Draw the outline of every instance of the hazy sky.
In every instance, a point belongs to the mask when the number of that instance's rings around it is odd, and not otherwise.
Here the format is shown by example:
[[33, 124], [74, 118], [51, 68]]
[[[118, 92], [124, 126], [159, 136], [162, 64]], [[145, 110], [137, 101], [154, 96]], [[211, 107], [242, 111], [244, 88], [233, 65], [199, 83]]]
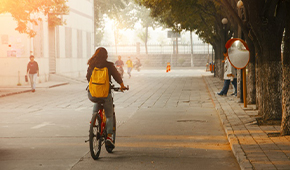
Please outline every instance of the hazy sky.
[[[150, 27], [149, 30], [150, 37], [148, 41], [149, 44], [159, 44], [162, 42], [165, 44], [170, 42], [172, 40], [169, 38], [167, 38], [167, 32], [171, 29], [167, 29], [157, 28], [154, 30]], [[137, 37], [138, 32], [142, 29], [140, 25], [136, 25], [134, 30], [120, 30], [120, 32], [122, 44], [134, 44], [137, 42], [143, 42]], [[107, 19], [106, 20], [104, 37], [102, 43], [103, 44], [114, 44], [114, 37], [113, 22]], [[181, 39], [179, 39], [179, 42], [186, 43], [190, 44], [190, 33], [188, 32], [182, 32], [181, 35]], [[193, 33], [193, 42], [196, 43], [202, 43], [202, 42], [195, 33], [194, 35]]]

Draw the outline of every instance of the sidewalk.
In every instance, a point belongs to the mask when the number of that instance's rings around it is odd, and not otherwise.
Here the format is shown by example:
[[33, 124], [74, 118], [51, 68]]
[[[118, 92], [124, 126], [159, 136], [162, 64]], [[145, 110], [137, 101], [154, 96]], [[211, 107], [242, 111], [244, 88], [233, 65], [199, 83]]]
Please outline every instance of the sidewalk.
[[290, 136], [281, 136], [275, 134], [280, 132], [280, 126], [257, 126], [255, 117], [258, 115], [257, 110], [252, 109], [256, 107], [250, 105], [247, 109], [244, 109], [243, 103], [238, 103], [238, 98], [233, 96], [221, 97], [215, 93], [218, 92], [222, 89], [223, 81], [218, 78], [211, 76], [204, 76], [203, 78], [211, 95], [214, 104], [224, 128], [233, 152], [242, 170], [290, 170]]
[[[20, 86], [6, 87], [0, 87], [0, 97], [3, 97], [12, 95], [21, 93], [30, 92], [31, 92], [31, 86], [27, 83], [25, 84]], [[68, 82], [50, 81], [46, 81], [48, 82], [41, 83], [37, 83], [36, 86], [36, 90], [40, 88], [50, 88], [64, 85], [68, 84]]]

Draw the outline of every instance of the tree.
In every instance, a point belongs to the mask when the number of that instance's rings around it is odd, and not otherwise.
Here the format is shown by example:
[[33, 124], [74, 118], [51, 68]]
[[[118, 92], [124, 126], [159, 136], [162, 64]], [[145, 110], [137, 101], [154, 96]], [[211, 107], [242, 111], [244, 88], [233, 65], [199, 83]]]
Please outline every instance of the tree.
[[135, 5], [136, 12], [135, 13], [135, 18], [137, 18], [137, 22], [140, 22], [143, 28], [145, 28], [145, 33], [141, 40], [144, 42], [145, 46], [146, 55], [147, 53], [148, 55], [148, 49], [147, 44], [149, 37], [149, 35], [148, 28], [151, 27], [154, 29], [156, 26], [161, 25], [158, 22], [153, 19], [150, 15], [150, 9], [148, 9], [143, 6]]
[[[286, 2], [289, 3], [289, 0], [283, 1], [267, 1], [259, 0], [253, 1], [247, 0], [243, 0], [245, 13], [245, 21], [243, 21], [238, 17], [234, 17], [244, 31], [248, 32], [248, 36], [254, 43], [256, 53], [257, 77], [257, 97], [259, 113], [262, 117], [264, 122], [275, 120], [281, 120], [282, 116], [282, 105], [281, 101], [286, 102], [285, 106], [289, 105], [289, 98], [283, 99], [282, 101], [282, 94], [287, 94], [289, 89], [287, 88], [287, 81], [281, 81], [287, 79], [287, 75], [289, 75], [289, 69], [286, 67], [287, 63], [286, 55], [282, 57], [286, 63], [283, 63], [284, 66], [281, 65], [281, 44], [286, 21], [286, 17], [289, 13], [286, 16]], [[232, 9], [228, 0], [224, 0], [219, 2], [229, 11], [230, 11], [232, 16], [239, 16]], [[283, 70], [283, 74], [281, 74], [281, 70]], [[281, 121], [285, 123], [285, 119]]]
[[107, 1], [101, 0], [94, 0], [94, 19], [95, 17], [94, 26], [95, 33], [94, 36], [95, 42], [95, 46], [100, 45], [100, 43], [103, 37], [104, 31], [104, 24], [105, 26], [104, 20], [103, 18], [105, 14], [109, 16], [109, 18], [113, 18], [116, 15], [122, 10], [125, 9], [127, 4], [128, 4], [128, 0], [105, 0]]
[[49, 19], [50, 26], [62, 25], [66, 23], [57, 17], [60, 15], [66, 14], [69, 12], [69, 8], [66, 4], [67, 0], [39, 0], [35, 1], [27, 0], [1, 0], [0, 3], [0, 14], [5, 13], [10, 13], [15, 20], [16, 20], [18, 25], [15, 29], [21, 33], [25, 33], [32, 37], [36, 35], [36, 32], [31, 29], [30, 25], [33, 24], [37, 25], [37, 20], [42, 20], [39, 14], [50, 15], [50, 21]]
[[[282, 114], [281, 133], [283, 135], [290, 135], [290, 11], [288, 10], [287, 9], [286, 22], [285, 30], [284, 45], [284, 51], [282, 59], [282, 75], [283, 79], [282, 86]], [[286, 4], [286, 8], [289, 9], [290, 7], [290, 1], [287, 1]]]

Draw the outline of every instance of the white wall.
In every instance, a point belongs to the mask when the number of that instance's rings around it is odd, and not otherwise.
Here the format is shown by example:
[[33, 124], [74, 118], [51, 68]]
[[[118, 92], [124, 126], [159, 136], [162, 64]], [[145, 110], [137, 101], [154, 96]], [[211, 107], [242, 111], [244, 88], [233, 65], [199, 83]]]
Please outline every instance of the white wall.
[[[70, 14], [63, 17], [66, 21], [67, 24], [63, 26], [59, 26], [59, 48], [60, 50], [59, 55], [57, 58], [57, 73], [73, 77], [81, 77], [85, 76], [87, 68], [87, 61], [92, 55], [94, 51], [93, 47], [93, 26], [94, 28], [93, 21], [93, 1], [91, 0], [82, 1], [82, 3], [79, 3], [79, 0], [71, 0], [67, 3], [70, 7]], [[65, 47], [66, 40], [65, 39], [65, 28], [67, 27], [72, 29], [72, 55], [70, 56], [66, 54]], [[78, 48], [77, 35], [79, 29], [82, 33], [82, 57], [78, 56]], [[91, 43], [87, 42], [87, 33], [91, 33]], [[87, 52], [89, 47], [90, 46], [91, 51]]]
[[[29, 61], [30, 51], [33, 51], [32, 46], [30, 46], [31, 40], [27, 34], [21, 34], [14, 29], [17, 27], [17, 23], [13, 19], [10, 14], [1, 14], [0, 17], [0, 25], [1, 23], [0, 32], [0, 72], [0, 86], [15, 86], [19, 83], [26, 84], [24, 80], [24, 76], [26, 73], [27, 65]], [[38, 80], [39, 82], [43, 82], [47, 81], [48, 77], [48, 65], [47, 58], [36, 58], [34, 59], [38, 62], [40, 70], [40, 76]], [[16, 50], [16, 57], [7, 57], [7, 50]], [[2, 37], [8, 35], [8, 43], [4, 42], [5, 38]], [[11, 45], [11, 47], [8, 46]]]
[[[67, 25], [59, 26], [59, 54], [56, 58], [56, 73], [73, 77], [85, 76], [87, 67], [86, 62], [92, 55], [94, 51], [93, 44], [94, 44], [93, 33], [93, 0], [82, 0], [82, 3], [78, 0], [69, 0], [67, 4], [70, 8], [70, 14], [62, 17], [66, 20]], [[30, 50], [33, 50], [33, 46], [29, 46], [31, 41], [27, 34], [21, 34], [17, 31], [15, 31], [17, 24], [13, 19], [10, 14], [1, 14], [0, 19], [0, 86], [17, 86], [20, 77], [20, 83], [25, 85], [24, 76], [26, 72], [27, 63], [29, 62]], [[43, 39], [42, 50], [43, 54], [42, 57], [35, 56], [35, 60], [39, 63], [40, 75], [39, 81], [42, 82], [48, 81], [49, 75], [49, 54], [48, 29], [47, 16], [43, 18], [43, 27], [42, 31]], [[72, 56], [67, 56], [65, 52], [65, 28], [67, 27], [72, 29]], [[79, 29], [82, 33], [82, 57], [77, 56], [78, 49], [77, 34]], [[17, 49], [17, 57], [7, 57], [7, 50], [9, 50], [8, 44], [12, 44], [12, 49]], [[8, 35], [8, 43], [1, 40], [6, 38], [1, 35]], [[90, 45], [87, 39], [87, 34], [90, 34]], [[87, 51], [90, 47], [90, 52]], [[36, 48], [40, 47], [35, 46]]]

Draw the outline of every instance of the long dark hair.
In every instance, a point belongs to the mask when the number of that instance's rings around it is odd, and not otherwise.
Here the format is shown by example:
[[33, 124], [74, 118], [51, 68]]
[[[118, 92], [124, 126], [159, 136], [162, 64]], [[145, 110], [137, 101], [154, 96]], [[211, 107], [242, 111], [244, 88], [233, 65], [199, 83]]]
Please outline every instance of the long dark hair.
[[102, 63], [103, 63], [107, 60], [108, 54], [107, 50], [103, 47], [99, 47], [95, 52], [91, 58], [89, 59], [87, 65], [88, 63], [89, 67], [94, 67], [94, 66], [99, 64]]

